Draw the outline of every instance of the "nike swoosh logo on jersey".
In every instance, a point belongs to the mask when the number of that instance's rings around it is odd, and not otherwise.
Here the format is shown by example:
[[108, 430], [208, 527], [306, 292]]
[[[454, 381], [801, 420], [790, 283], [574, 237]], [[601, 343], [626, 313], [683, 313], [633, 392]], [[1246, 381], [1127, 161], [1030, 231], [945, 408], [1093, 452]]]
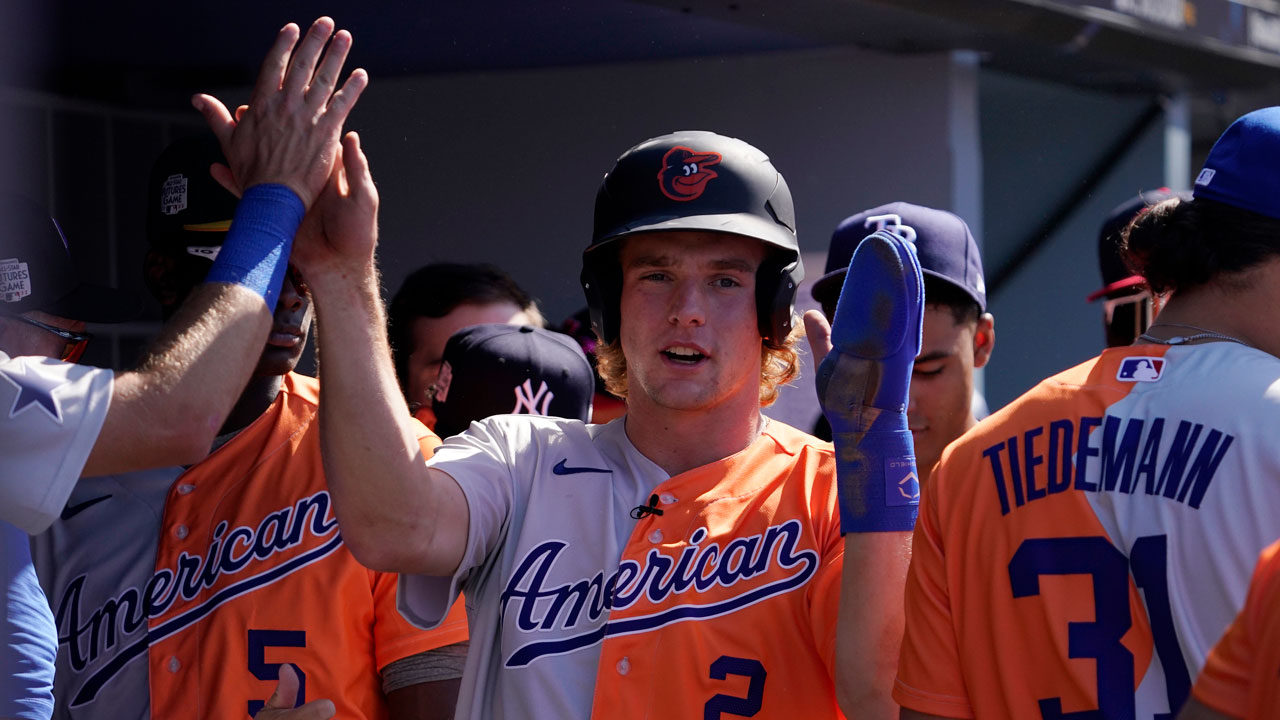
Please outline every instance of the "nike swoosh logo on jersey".
[[60, 515], [62, 520], [68, 520], [91, 506], [108, 499], [113, 495], [108, 495], [102, 496], [73, 505], [67, 505], [62, 511]]
[[588, 467], [570, 467], [566, 466], [567, 458], [559, 461], [552, 469], [554, 474], [559, 475], [568, 475], [582, 473], [611, 473], [611, 469]]

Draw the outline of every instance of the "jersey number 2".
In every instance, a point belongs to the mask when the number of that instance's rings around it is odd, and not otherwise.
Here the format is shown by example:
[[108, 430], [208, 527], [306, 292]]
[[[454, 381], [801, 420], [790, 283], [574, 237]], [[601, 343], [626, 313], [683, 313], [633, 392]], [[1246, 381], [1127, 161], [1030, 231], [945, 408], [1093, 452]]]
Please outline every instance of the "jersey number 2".
[[757, 660], [734, 657], [725, 655], [713, 662], [710, 667], [710, 678], [717, 680], [724, 680], [730, 675], [744, 676], [750, 679], [746, 698], [723, 694], [715, 694], [704, 706], [704, 720], [720, 720], [724, 714], [742, 717], [752, 717], [761, 709], [766, 672], [762, 664]]
[[[248, 669], [257, 679], [275, 683], [278, 678], [280, 663], [267, 663], [265, 659], [266, 649], [270, 647], [306, 647], [305, 631], [265, 630], [249, 630], [248, 632]], [[295, 707], [303, 704], [305, 698], [306, 678], [304, 673], [295, 665], [299, 680], [299, 685]], [[252, 700], [247, 703], [250, 718], [254, 717], [265, 705], [265, 700]]]
[[1168, 720], [1181, 708], [1190, 690], [1190, 679], [1174, 629], [1167, 586], [1166, 535], [1138, 537], [1128, 558], [1103, 537], [1028, 539], [1021, 544], [1008, 565], [1014, 598], [1039, 595], [1039, 578], [1043, 575], [1091, 575], [1096, 621], [1069, 623], [1069, 657], [1096, 659], [1098, 710], [1063, 713], [1061, 698], [1039, 699], [1040, 713], [1045, 720], [1089, 720], [1093, 718], [1132, 720], [1135, 714], [1133, 654], [1120, 643], [1132, 623], [1129, 601], [1129, 576], [1143, 593], [1149, 616], [1155, 652], [1163, 669], [1170, 713], [1156, 715], [1154, 720]]

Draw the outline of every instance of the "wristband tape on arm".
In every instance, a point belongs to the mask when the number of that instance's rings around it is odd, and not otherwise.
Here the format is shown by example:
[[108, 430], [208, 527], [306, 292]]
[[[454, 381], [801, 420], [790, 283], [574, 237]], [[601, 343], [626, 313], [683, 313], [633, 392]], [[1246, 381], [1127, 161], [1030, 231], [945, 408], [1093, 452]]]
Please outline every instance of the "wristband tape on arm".
[[288, 263], [293, 239], [305, 213], [305, 206], [299, 197], [286, 186], [278, 184], [260, 184], [247, 189], [238, 203], [233, 221], [213, 266], [206, 276], [206, 282], [223, 282], [243, 286], [262, 296], [269, 312], [274, 311]]

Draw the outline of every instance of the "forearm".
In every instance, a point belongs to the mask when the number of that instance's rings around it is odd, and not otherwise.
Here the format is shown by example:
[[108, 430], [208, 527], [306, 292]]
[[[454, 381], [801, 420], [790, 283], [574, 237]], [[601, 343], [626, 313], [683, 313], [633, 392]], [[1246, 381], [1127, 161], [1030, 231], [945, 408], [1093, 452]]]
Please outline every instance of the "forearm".
[[247, 383], [270, 327], [271, 317], [261, 295], [240, 286], [223, 283], [208, 283], [198, 286], [171, 322], [167, 323], [137, 370], [120, 374], [116, 379], [108, 417], [81, 474], [98, 475], [141, 468], [195, 463], [206, 455], [227, 413]]
[[[428, 470], [405, 402], [396, 379], [385, 332], [385, 323], [376, 271], [371, 257], [366, 267], [309, 277], [317, 312], [318, 365], [321, 389], [320, 424], [326, 475], [346, 544], [363, 564], [376, 570], [436, 574], [451, 573], [461, 555], [461, 546], [455, 543], [438, 546], [436, 535], [457, 525], [458, 517], [441, 517], [449, 499], [441, 497], [441, 486], [456, 486], [448, 477]], [[461, 530], [465, 542], [465, 518]]]
[[846, 717], [866, 718], [898, 718], [899, 708], [891, 696], [904, 628], [904, 589], [911, 548], [911, 532], [869, 532], [848, 534], [844, 537], [845, 548], [836, 648], [836, 672], [837, 698]]

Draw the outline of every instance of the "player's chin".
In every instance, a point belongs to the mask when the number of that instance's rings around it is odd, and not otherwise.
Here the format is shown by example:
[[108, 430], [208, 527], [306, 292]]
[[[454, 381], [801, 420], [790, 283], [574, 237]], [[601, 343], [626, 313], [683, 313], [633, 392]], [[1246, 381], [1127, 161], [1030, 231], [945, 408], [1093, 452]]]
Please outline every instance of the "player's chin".
[[268, 345], [264, 350], [255, 369], [255, 376], [283, 376], [293, 371], [300, 360], [303, 350], [303, 346], [288, 348]]

